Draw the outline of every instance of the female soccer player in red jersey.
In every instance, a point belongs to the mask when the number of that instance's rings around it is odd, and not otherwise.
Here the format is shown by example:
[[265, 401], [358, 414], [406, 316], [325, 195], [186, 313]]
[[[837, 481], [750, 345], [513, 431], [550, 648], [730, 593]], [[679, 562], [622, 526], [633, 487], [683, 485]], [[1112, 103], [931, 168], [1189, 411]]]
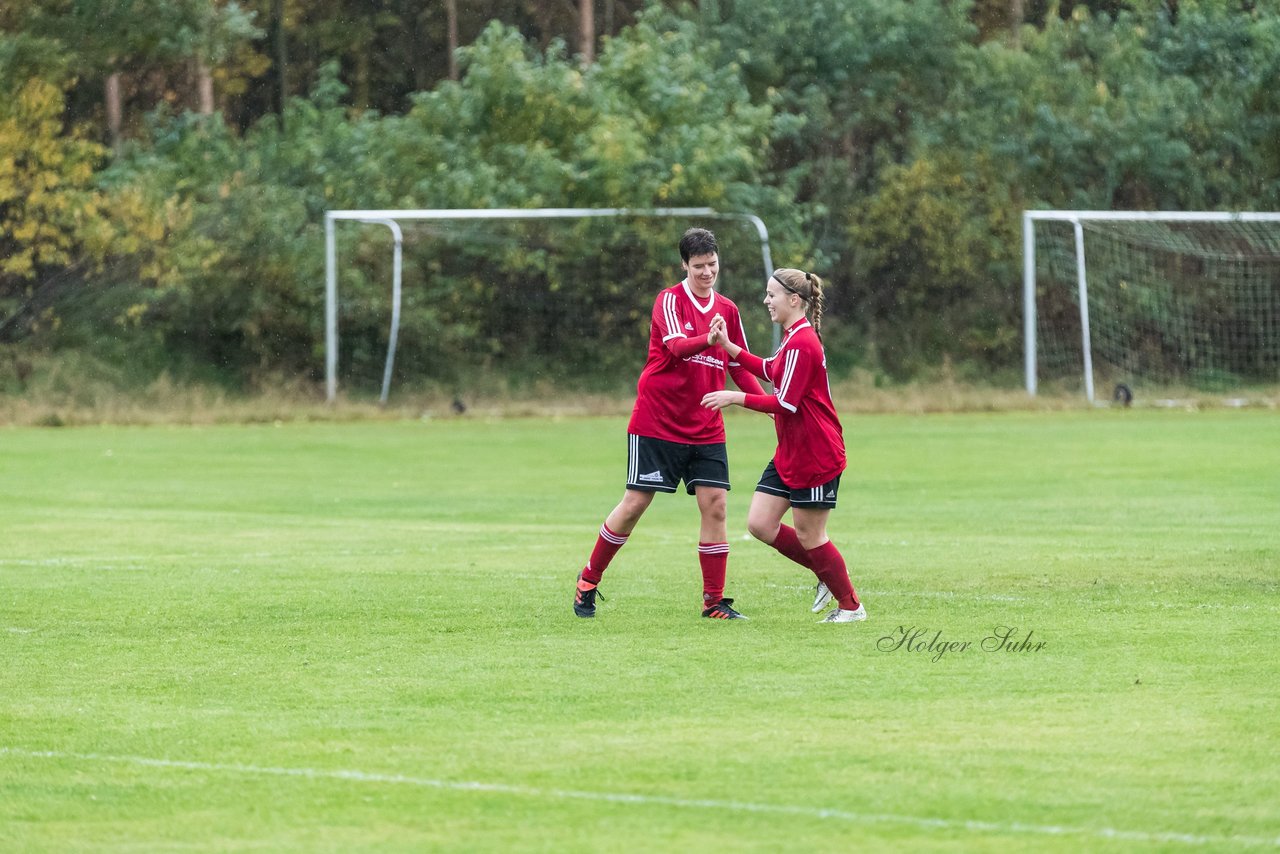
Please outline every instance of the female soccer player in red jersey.
[[[842, 429], [831, 398], [820, 329], [824, 300], [822, 279], [810, 273], [786, 268], [775, 271], [767, 282], [764, 303], [774, 321], [784, 330], [781, 346], [771, 358], [761, 360], [729, 339], [721, 323], [712, 333], [713, 340], [745, 368], [774, 384], [774, 394], [754, 394], [724, 390], [709, 392], [703, 398], [703, 406], [717, 411], [734, 404], [774, 415], [778, 444], [775, 455], [761, 476], [749, 510], [748, 528], [752, 535], [813, 572], [819, 580], [813, 611], [819, 611], [832, 596], [838, 604], [822, 621], [840, 623], [864, 620], [867, 614], [852, 586], [843, 557], [826, 535], [827, 520], [836, 503], [840, 477], [847, 464]], [[792, 511], [795, 529], [781, 523], [788, 508]]]
[[726, 494], [730, 484], [722, 413], [700, 406], [705, 393], [724, 389], [728, 375], [742, 389], [762, 394], [764, 390], [750, 373], [711, 341], [712, 327], [741, 350], [747, 345], [737, 305], [713, 289], [719, 274], [718, 245], [712, 231], [691, 227], [681, 238], [679, 248], [686, 279], [659, 292], [652, 311], [647, 359], [638, 383], [637, 397], [628, 427], [628, 473], [623, 498], [604, 520], [589, 558], [578, 577], [573, 601], [575, 615], [595, 617], [597, 588], [608, 565], [623, 546], [657, 492], [675, 493], [683, 480], [687, 493], [695, 495], [700, 516], [698, 555], [703, 580], [702, 616], [714, 619], [745, 619], [723, 595], [729, 549], [726, 526]]

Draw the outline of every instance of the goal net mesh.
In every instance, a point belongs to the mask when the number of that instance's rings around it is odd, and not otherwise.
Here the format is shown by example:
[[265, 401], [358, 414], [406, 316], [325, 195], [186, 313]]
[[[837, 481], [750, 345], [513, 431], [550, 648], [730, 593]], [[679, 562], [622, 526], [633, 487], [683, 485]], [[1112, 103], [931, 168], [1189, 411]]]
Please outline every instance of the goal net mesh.
[[[463, 395], [535, 390], [630, 393], [645, 359], [652, 306], [658, 291], [683, 279], [677, 241], [690, 224], [711, 227], [720, 244], [721, 274], [717, 289], [739, 304], [752, 346], [767, 348], [773, 331], [759, 302], [764, 283], [759, 240], [750, 224], [734, 221], [627, 217], [587, 219], [399, 221], [403, 232], [403, 300], [391, 387], [394, 392], [441, 391]], [[384, 225], [345, 221], [338, 230], [338, 385], [354, 397], [375, 395], [381, 386], [391, 319], [392, 241]]]
[[[1208, 221], [1082, 220], [1092, 362], [1099, 395], [1109, 393], [1110, 384], [1124, 383], [1134, 389], [1227, 392], [1280, 383], [1280, 222]], [[1042, 381], [1068, 390], [1082, 385], [1083, 350], [1074, 229], [1069, 221], [1040, 221], [1035, 224], [1038, 375]]]

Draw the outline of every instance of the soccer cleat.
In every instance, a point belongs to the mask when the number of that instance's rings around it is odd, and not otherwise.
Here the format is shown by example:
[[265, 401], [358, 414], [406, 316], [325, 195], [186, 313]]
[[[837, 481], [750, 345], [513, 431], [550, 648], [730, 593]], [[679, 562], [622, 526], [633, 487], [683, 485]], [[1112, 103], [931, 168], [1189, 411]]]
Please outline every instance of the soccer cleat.
[[749, 618], [732, 608], [733, 599], [725, 598], [715, 604], [703, 610], [702, 614], [703, 618], [724, 619], [735, 620], [740, 619], [745, 620]]
[[860, 603], [858, 608], [854, 610], [842, 609], [838, 607], [834, 609], [823, 619], [818, 622], [823, 623], [841, 623], [861, 621], [867, 619], [867, 614], [863, 605]]
[[[595, 600], [599, 594], [597, 585], [584, 580], [580, 575], [577, 582], [573, 606], [575, 614], [580, 617], [587, 618], [594, 617], [596, 610]], [[600, 595], [602, 601], [604, 596]]]
[[820, 582], [816, 585], [815, 592], [815, 598], [810, 612], [816, 613], [820, 612], [833, 596], [825, 583]]

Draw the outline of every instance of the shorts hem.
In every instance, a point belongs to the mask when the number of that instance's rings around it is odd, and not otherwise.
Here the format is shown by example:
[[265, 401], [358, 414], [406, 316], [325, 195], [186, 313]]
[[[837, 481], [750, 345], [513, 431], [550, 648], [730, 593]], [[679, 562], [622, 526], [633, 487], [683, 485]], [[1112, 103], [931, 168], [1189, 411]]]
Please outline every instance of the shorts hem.
[[635, 491], [646, 492], [652, 492], [673, 493], [677, 492], [678, 487], [671, 487], [659, 485], [626, 483], [626, 489]]

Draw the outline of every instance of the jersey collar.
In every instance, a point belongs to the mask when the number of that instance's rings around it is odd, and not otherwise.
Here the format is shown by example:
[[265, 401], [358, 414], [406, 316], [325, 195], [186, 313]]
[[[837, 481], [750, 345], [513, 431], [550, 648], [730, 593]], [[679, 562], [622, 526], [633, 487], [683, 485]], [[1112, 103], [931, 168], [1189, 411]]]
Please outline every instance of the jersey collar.
[[715, 306], [715, 291], [713, 289], [707, 300], [707, 304], [704, 307], [693, 292], [687, 278], [680, 283], [688, 297], [693, 304], [701, 313], [706, 314]]
[[802, 316], [785, 331], [785, 337], [788, 338], [803, 328], [810, 327], [811, 325], [806, 316]]

